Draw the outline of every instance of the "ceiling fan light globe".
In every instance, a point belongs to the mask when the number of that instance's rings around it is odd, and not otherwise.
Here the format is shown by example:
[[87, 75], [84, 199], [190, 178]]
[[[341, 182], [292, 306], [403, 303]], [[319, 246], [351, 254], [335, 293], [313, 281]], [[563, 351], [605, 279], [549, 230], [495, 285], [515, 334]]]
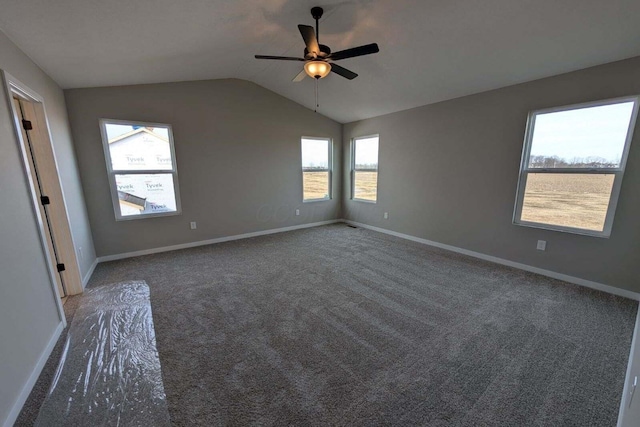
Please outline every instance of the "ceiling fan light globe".
[[327, 62], [321, 61], [310, 61], [304, 64], [304, 68], [306, 72], [310, 77], [318, 79], [326, 77], [330, 73], [331, 69], [331, 65]]

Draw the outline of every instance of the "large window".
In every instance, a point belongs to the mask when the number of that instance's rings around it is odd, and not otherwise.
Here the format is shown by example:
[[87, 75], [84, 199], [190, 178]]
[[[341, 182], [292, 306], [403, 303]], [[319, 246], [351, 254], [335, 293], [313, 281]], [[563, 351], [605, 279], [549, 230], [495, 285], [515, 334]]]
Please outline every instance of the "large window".
[[522, 160], [514, 220], [515, 224], [603, 237], [610, 235], [618, 197], [638, 109], [638, 96], [531, 112], [529, 117]]
[[302, 165], [303, 191], [303, 201], [318, 201], [331, 199], [331, 140], [327, 138], [321, 138], [303, 137], [301, 141]]
[[352, 199], [370, 202], [377, 202], [378, 172], [378, 160], [379, 138], [378, 134], [373, 136], [361, 137], [353, 139], [352, 148]]
[[175, 215], [180, 213], [177, 171], [171, 126], [164, 124], [156, 124], [102, 119], [100, 123], [104, 150], [116, 220], [138, 219], [153, 216]]

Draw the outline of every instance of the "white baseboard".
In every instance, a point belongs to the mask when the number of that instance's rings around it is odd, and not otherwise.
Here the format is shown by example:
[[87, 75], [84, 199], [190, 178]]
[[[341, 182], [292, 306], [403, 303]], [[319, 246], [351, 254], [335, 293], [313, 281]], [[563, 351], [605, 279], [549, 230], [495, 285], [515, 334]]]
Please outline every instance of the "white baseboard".
[[524, 264], [496, 257], [473, 251], [401, 233], [349, 220], [343, 220], [343, 222], [359, 227], [391, 235], [416, 242], [462, 254], [503, 265], [531, 272], [578, 285], [606, 292], [611, 294], [628, 298], [636, 301], [640, 301], [640, 293], [635, 292], [568, 275]]
[[21, 411], [24, 404], [27, 400], [31, 392], [54, 348], [64, 328], [64, 324], [61, 321], [56, 328], [46, 347], [43, 351], [30, 376], [24, 385], [7, 418], [4, 420], [3, 427], [9, 427], [13, 426]]
[[85, 275], [82, 280], [83, 288], [86, 288], [86, 286], [90, 279], [96, 267], [99, 262], [98, 258], [96, 258]]
[[[638, 336], [640, 328], [640, 309], [637, 314], [635, 328], [632, 340], [631, 347], [622, 396], [620, 404], [617, 426], [620, 427], [628, 427], [636, 425], [637, 420], [625, 419], [625, 415], [629, 408], [628, 399], [630, 396], [630, 387], [632, 387], [632, 382], [633, 368], [634, 357], [636, 352], [640, 352], [640, 337]], [[634, 397], [635, 401], [634, 405], [639, 405], [638, 400], [640, 397], [640, 392], [636, 390]], [[640, 367], [636, 367], [636, 372]]]
[[103, 256], [97, 258], [97, 263], [159, 253], [201, 246], [231, 241], [278, 233], [286, 232], [301, 229], [314, 227], [342, 222], [344, 221], [340, 219], [331, 220], [304, 224], [274, 229], [265, 230], [230, 236], [194, 242], [155, 248], [118, 254]]

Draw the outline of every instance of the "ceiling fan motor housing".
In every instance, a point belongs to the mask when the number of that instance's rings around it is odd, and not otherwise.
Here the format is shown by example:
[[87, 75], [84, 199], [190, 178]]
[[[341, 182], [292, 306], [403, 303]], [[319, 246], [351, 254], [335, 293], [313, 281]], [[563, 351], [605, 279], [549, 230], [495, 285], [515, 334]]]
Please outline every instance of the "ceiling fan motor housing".
[[[317, 55], [317, 58], [321, 58], [319, 59], [325, 58], [330, 55], [331, 51], [331, 50], [328, 46], [321, 44], [319, 44], [320, 51]], [[314, 54], [309, 53], [308, 49], [305, 47], [304, 51], [304, 55], [305, 59], [314, 59], [316, 58], [312, 55]]]

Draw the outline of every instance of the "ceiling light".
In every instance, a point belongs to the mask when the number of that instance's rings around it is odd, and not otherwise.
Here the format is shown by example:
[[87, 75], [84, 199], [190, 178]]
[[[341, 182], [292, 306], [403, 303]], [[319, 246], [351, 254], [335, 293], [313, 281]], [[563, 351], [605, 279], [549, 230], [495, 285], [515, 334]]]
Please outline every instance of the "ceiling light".
[[322, 61], [310, 61], [305, 63], [304, 68], [307, 74], [311, 77], [317, 79], [323, 78], [327, 76], [331, 70], [331, 66], [329, 63]]

